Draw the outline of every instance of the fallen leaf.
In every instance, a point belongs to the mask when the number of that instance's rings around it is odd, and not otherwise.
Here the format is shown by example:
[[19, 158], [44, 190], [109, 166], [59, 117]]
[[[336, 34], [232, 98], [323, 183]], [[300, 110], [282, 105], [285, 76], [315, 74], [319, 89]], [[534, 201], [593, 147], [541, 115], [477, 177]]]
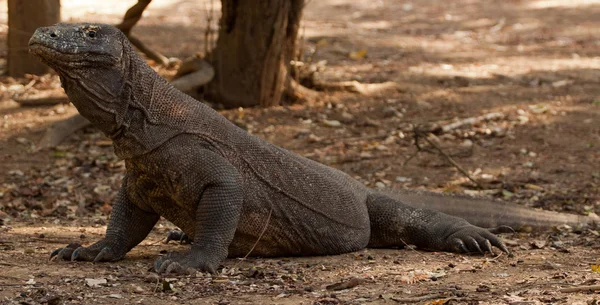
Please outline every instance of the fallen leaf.
[[538, 240], [530, 242], [530, 245], [535, 249], [543, 249], [546, 245], [547, 244], [546, 241], [541, 240]]
[[349, 289], [357, 286], [363, 282], [364, 281], [358, 278], [354, 277], [344, 281], [338, 283], [326, 286], [326, 289], [336, 291], [340, 290]]
[[352, 59], [355, 60], [360, 60], [366, 57], [367, 53], [367, 50], [364, 49], [362, 50], [350, 52], [348, 56]]

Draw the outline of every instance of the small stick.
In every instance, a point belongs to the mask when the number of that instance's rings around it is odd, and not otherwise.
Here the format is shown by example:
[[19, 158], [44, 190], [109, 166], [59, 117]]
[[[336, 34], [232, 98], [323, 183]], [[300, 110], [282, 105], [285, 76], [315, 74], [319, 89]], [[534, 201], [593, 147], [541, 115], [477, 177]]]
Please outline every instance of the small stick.
[[[466, 177], [471, 181], [477, 185], [480, 189], [484, 189], [484, 187], [477, 181], [465, 170], [446, 153], [445, 153], [441, 147], [434, 142], [430, 140], [427, 136], [423, 136], [425, 137], [422, 137], [425, 141], [436, 149], [441, 154], [456, 168]], [[415, 134], [416, 133], [420, 132], [417, 130], [415, 130]]]
[[263, 229], [258, 238], [254, 244], [245, 256], [238, 261], [233, 267], [234, 268], [235, 268], [250, 255], [257, 245], [266, 231], [270, 222], [270, 220], [273, 210], [273, 208], [272, 205], [268, 215], [266, 223]]
[[434, 294], [432, 295], [425, 295], [417, 297], [405, 298], [395, 298], [393, 297], [390, 299], [399, 303], [416, 303], [429, 300], [438, 299], [442, 299], [444, 298], [442, 294]]
[[559, 291], [563, 293], [579, 292], [584, 291], [588, 291], [590, 290], [595, 291], [600, 290], [600, 285], [590, 285], [588, 286], [582, 286], [566, 288], [560, 289]]

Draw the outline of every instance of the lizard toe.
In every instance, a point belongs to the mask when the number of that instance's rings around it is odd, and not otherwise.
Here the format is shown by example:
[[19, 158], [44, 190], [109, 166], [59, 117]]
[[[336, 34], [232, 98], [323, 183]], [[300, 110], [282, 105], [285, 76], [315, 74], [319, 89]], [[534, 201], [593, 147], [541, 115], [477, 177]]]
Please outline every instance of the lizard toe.
[[488, 239], [484, 239], [486, 240], [482, 243], [483, 250], [492, 254], [493, 256], [494, 254], [493, 247]]
[[95, 259], [97, 256], [102, 250], [98, 251], [92, 251], [89, 249], [84, 247], [80, 247], [73, 251], [73, 252], [71, 256], [71, 261], [96, 261]]
[[512, 227], [504, 225], [499, 226], [494, 228], [489, 228], [488, 231], [493, 234], [510, 233], [515, 233], [515, 231]]
[[465, 238], [467, 246], [467, 247], [470, 251], [468, 252], [478, 252], [483, 255], [485, 254], [483, 250], [481, 248], [478, 241], [474, 237], [470, 236], [469, 236]]
[[216, 267], [200, 258], [192, 252], [188, 252], [184, 253], [171, 253], [158, 259], [155, 263], [154, 268], [157, 273], [162, 274], [176, 273], [181, 274], [189, 274], [197, 271], [215, 273], [216, 271]]
[[188, 235], [182, 231], [178, 230], [173, 230], [168, 233], [167, 238], [164, 244], [168, 244], [171, 240], [177, 241], [181, 244], [188, 244], [192, 243]]
[[57, 260], [55, 259], [62, 260], [71, 260], [72, 254], [77, 248], [81, 247], [82, 246], [78, 243], [72, 243], [63, 248], [56, 249], [52, 252], [50, 256], [50, 260]]
[[465, 244], [462, 240], [458, 238], [454, 238], [451, 242], [451, 249], [453, 252], [464, 253], [468, 253], [469, 251]]
[[493, 247], [497, 247], [504, 252], [510, 254], [507, 248], [501, 240], [501, 239], [486, 229], [473, 226], [461, 227], [449, 237], [449, 248], [457, 252], [478, 252], [484, 255], [486, 251], [494, 255]]

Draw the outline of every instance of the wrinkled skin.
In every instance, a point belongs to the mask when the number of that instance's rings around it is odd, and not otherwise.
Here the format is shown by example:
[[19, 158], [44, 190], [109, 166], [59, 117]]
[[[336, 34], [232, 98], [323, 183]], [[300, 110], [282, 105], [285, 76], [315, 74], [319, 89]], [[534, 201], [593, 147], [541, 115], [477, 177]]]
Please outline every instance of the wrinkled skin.
[[105, 238], [87, 247], [75, 243], [51, 253], [57, 259], [101, 262], [119, 260], [144, 239], [161, 216], [179, 226], [191, 242], [189, 252], [169, 254], [156, 260], [155, 268], [158, 273], [182, 273], [191, 270], [215, 272], [225, 258], [247, 255], [270, 256], [329, 255], [356, 251], [367, 247], [400, 247], [410, 244], [426, 249], [460, 252], [492, 252], [492, 246], [508, 252], [501, 240], [487, 230], [470, 224], [463, 219], [429, 210], [415, 208], [385, 195], [373, 192], [346, 174], [275, 146], [238, 128], [212, 109], [175, 89], [151, 69], [134, 51], [124, 35], [112, 26], [97, 24], [59, 24], [55, 26], [37, 29], [30, 42], [30, 51], [58, 72], [67, 94], [80, 113], [112, 139], [117, 155], [125, 160], [127, 169], [122, 188], [115, 199]]

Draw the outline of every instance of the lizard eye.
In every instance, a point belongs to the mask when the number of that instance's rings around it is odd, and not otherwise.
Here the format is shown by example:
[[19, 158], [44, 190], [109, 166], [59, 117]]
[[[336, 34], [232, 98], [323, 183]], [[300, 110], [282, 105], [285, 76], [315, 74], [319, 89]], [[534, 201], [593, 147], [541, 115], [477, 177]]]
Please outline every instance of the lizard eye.
[[88, 35], [90, 38], [95, 38], [97, 35], [96, 31], [90, 31], [89, 30]]

